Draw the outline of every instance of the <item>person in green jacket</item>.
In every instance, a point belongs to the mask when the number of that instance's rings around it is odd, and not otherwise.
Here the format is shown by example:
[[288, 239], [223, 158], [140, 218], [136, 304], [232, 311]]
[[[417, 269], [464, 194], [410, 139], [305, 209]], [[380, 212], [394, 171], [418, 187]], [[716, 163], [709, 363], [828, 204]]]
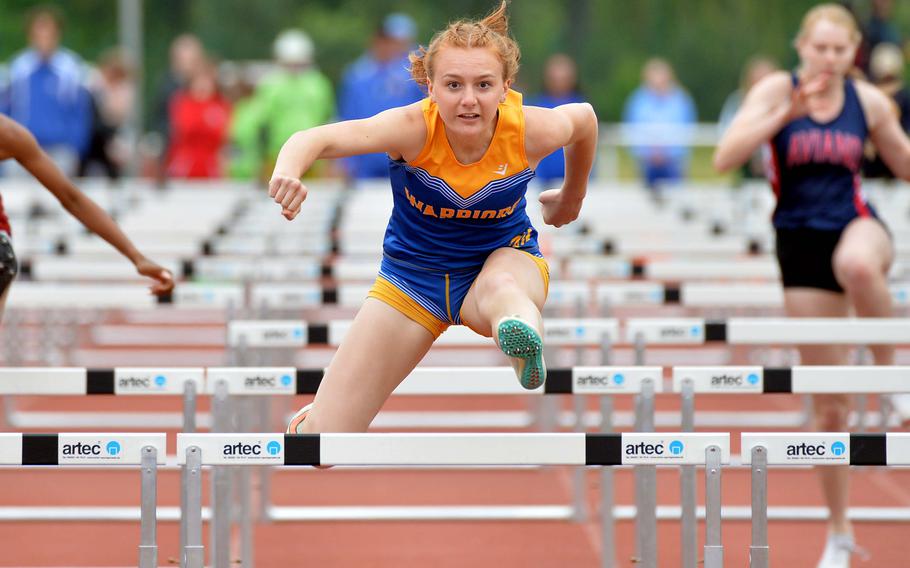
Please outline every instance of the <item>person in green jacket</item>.
[[238, 120], [237, 127], [244, 131], [239, 135], [246, 140], [253, 134], [263, 146], [262, 167], [255, 173], [270, 172], [284, 142], [295, 132], [328, 123], [335, 116], [335, 99], [333, 86], [328, 78], [315, 66], [313, 41], [301, 30], [291, 29], [278, 34], [273, 46], [274, 58], [280, 68], [268, 75], [258, 84], [247, 108], [243, 108], [242, 123]]

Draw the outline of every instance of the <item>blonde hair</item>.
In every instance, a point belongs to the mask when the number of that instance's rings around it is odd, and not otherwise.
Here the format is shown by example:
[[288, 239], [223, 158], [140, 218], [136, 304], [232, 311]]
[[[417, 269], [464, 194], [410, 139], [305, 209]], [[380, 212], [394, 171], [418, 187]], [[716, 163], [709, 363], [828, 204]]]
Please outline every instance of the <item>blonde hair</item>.
[[508, 18], [506, 12], [508, 0], [502, 0], [498, 8], [479, 21], [459, 20], [449, 24], [447, 28], [435, 34], [427, 47], [420, 46], [418, 50], [409, 55], [411, 78], [424, 88], [434, 75], [434, 58], [443, 47], [470, 48], [490, 48], [500, 60], [503, 66], [503, 81], [513, 80], [518, 71], [520, 59], [520, 50], [516, 41], [509, 36]]
[[856, 45], [861, 41], [862, 35], [857, 25], [855, 18], [847, 9], [840, 5], [832, 3], [826, 3], [814, 7], [807, 12], [803, 19], [798, 33], [796, 39], [796, 43], [799, 43], [819, 21], [825, 20], [844, 27], [850, 32], [851, 39]]

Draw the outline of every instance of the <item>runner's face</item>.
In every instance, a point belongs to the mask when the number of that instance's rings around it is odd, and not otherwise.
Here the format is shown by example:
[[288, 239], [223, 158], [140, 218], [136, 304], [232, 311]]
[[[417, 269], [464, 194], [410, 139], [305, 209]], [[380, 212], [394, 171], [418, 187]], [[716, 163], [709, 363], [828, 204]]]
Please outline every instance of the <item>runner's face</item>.
[[814, 24], [798, 42], [797, 47], [804, 71], [809, 79], [818, 75], [826, 75], [830, 78], [846, 75], [853, 63], [857, 46], [849, 29], [843, 25], [822, 18]]
[[429, 92], [432, 99], [437, 103], [440, 115], [448, 132], [463, 136], [477, 135], [490, 132], [495, 126], [499, 104], [504, 101], [510, 82], [503, 80], [503, 65], [496, 53], [488, 48], [466, 48], [444, 47], [435, 56], [434, 75], [429, 84]]

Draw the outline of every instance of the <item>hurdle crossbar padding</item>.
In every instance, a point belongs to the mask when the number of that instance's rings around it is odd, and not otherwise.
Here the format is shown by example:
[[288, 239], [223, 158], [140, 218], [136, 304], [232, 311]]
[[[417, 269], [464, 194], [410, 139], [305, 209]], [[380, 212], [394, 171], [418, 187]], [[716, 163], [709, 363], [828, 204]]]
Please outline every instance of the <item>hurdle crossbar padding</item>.
[[[153, 309], [159, 301], [156, 297], [149, 294], [147, 286], [139, 284], [82, 284], [39, 282], [23, 282], [11, 288], [7, 304], [8, 308], [72, 308], [89, 309]], [[90, 274], [83, 265], [77, 278], [84, 278], [86, 274]], [[139, 278], [133, 268], [127, 264], [132, 271], [133, 278]]]
[[637, 434], [534, 433], [498, 434], [453, 433], [361, 434], [340, 433], [326, 434], [253, 434], [178, 434], [178, 463], [185, 463], [187, 448], [198, 447], [201, 451], [203, 464], [216, 465], [493, 465], [514, 466], [539, 465], [704, 465], [708, 446], [720, 447], [723, 463], [729, 463], [729, 434], [679, 433]]
[[[751, 284], [729, 283], [684, 283], [681, 287], [681, 304], [690, 307], [778, 307], [783, 306], [783, 287], [778, 283]], [[890, 288], [892, 300], [895, 306], [906, 306], [910, 300], [909, 286], [905, 284], [892, 284]]]
[[[332, 321], [326, 324], [276, 320], [238, 320], [228, 323], [228, 343], [232, 348], [242, 344], [248, 347], [302, 347], [308, 345], [339, 345], [353, 322], [349, 320]], [[608, 338], [615, 343], [619, 337], [619, 322], [614, 319], [546, 319], [544, 326], [544, 340], [548, 345], [561, 346], [596, 345]], [[476, 333], [464, 326], [453, 326], [436, 341], [436, 345], [457, 346], [493, 345], [492, 340]]]
[[910, 465], [910, 433], [743, 433], [741, 440], [743, 464], [751, 464], [752, 449], [756, 447], [765, 447], [767, 454], [767, 464], [772, 465], [820, 465], [889, 466]]
[[0, 395], [130, 395], [183, 394], [186, 383], [191, 382], [196, 385], [197, 391], [202, 389], [204, 378], [204, 368], [127, 368], [101, 369], [71, 368], [22, 368], [0, 368]]
[[699, 318], [669, 318], [665, 319], [655, 318], [644, 319], [640, 318], [631, 318], [626, 321], [623, 339], [627, 343], [635, 343], [639, 341], [649, 344], [703, 344], [706, 340], [719, 339], [708, 335], [706, 320]]
[[244, 346], [249, 347], [303, 347], [310, 341], [315, 342], [318, 338], [309, 336], [306, 322], [291, 320], [280, 320], [258, 321], [237, 320], [228, 323], [228, 344], [232, 347]]
[[734, 344], [888, 344], [910, 344], [910, 319], [902, 318], [794, 318], [786, 319], [764, 318], [730, 318], [726, 324], [727, 343]]
[[719, 366], [697, 367], [680, 366], [673, 368], [673, 392], [681, 392], [684, 380], [692, 381], [694, 393], [738, 394], [775, 393], [804, 393], [808, 394], [843, 393], [870, 394], [875, 393], [910, 393], [910, 366], [797, 366], [785, 368], [765, 368], [757, 366]]
[[166, 463], [166, 434], [108, 433], [67, 433], [45, 434], [0, 433], [0, 465], [91, 465], [95, 466], [138, 465], [142, 464], [142, 448], [149, 446], [156, 448], [158, 465]]
[[[411, 372], [393, 392], [397, 395], [500, 395], [545, 394], [633, 394], [641, 392], [643, 381], [651, 379], [655, 392], [662, 392], [662, 369], [658, 367], [576, 367], [569, 369], [549, 369], [544, 388], [529, 390], [522, 388], [512, 367], [418, 367]], [[211, 367], [207, 369], [206, 393], [213, 394], [219, 381], [227, 384], [227, 394], [250, 395], [315, 394], [324, 374], [324, 369], [296, 369], [289, 367]]]

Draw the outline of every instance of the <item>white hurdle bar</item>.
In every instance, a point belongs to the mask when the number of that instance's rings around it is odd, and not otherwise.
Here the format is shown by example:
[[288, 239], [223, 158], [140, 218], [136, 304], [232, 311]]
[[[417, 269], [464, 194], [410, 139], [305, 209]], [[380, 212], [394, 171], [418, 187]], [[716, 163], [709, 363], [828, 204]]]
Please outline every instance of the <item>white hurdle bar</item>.
[[767, 466], [807, 465], [822, 466], [910, 466], [910, 433], [853, 434], [849, 433], [743, 433], [741, 439], [743, 464], [751, 465], [752, 477], [752, 537], [750, 547], [750, 568], [769, 568], [767, 484]]
[[[910, 345], [910, 318], [729, 318], [725, 320], [707, 320], [703, 318], [628, 318], [620, 325], [620, 320], [612, 318], [570, 318], [566, 319], [546, 319], [544, 323], [544, 343], [553, 346], [599, 345], [605, 337], [615, 344], [642, 345], [646, 344], [697, 345], [712, 341], [743, 345], [854, 344], [860, 345], [881, 344]], [[351, 324], [349, 320], [318, 323], [295, 320], [276, 321], [236, 320], [228, 324], [228, 345], [232, 347], [304, 347], [308, 345], [339, 345]], [[437, 344], [453, 346], [492, 345], [492, 340], [481, 336], [462, 326], [450, 329], [437, 340]]]
[[[232, 466], [267, 465], [320, 466], [338, 465], [397, 466], [492, 466], [565, 465], [701, 465], [706, 466], [706, 566], [713, 568], [722, 566], [722, 547], [720, 539], [720, 485], [721, 465], [729, 462], [729, 434], [685, 433], [609, 434], [561, 433], [494, 434], [478, 433], [436, 434], [424, 433], [392, 434], [291, 434], [250, 433], [246, 434], [177, 434], [178, 461], [194, 471], [205, 465]], [[194, 540], [188, 541], [185, 555], [187, 568], [202, 568], [201, 533], [201, 481], [197, 476], [188, 494], [186, 515], [195, 523], [189, 532]], [[652, 535], [653, 546], [642, 551], [641, 564], [648, 568], [656, 568], [656, 535]], [[605, 558], [612, 552], [604, 550]]]
[[165, 463], [166, 434], [110, 433], [60, 433], [56, 434], [0, 433], [0, 465], [7, 466], [141, 466], [140, 540], [138, 567], [143, 568], [157, 568], [157, 465]]

